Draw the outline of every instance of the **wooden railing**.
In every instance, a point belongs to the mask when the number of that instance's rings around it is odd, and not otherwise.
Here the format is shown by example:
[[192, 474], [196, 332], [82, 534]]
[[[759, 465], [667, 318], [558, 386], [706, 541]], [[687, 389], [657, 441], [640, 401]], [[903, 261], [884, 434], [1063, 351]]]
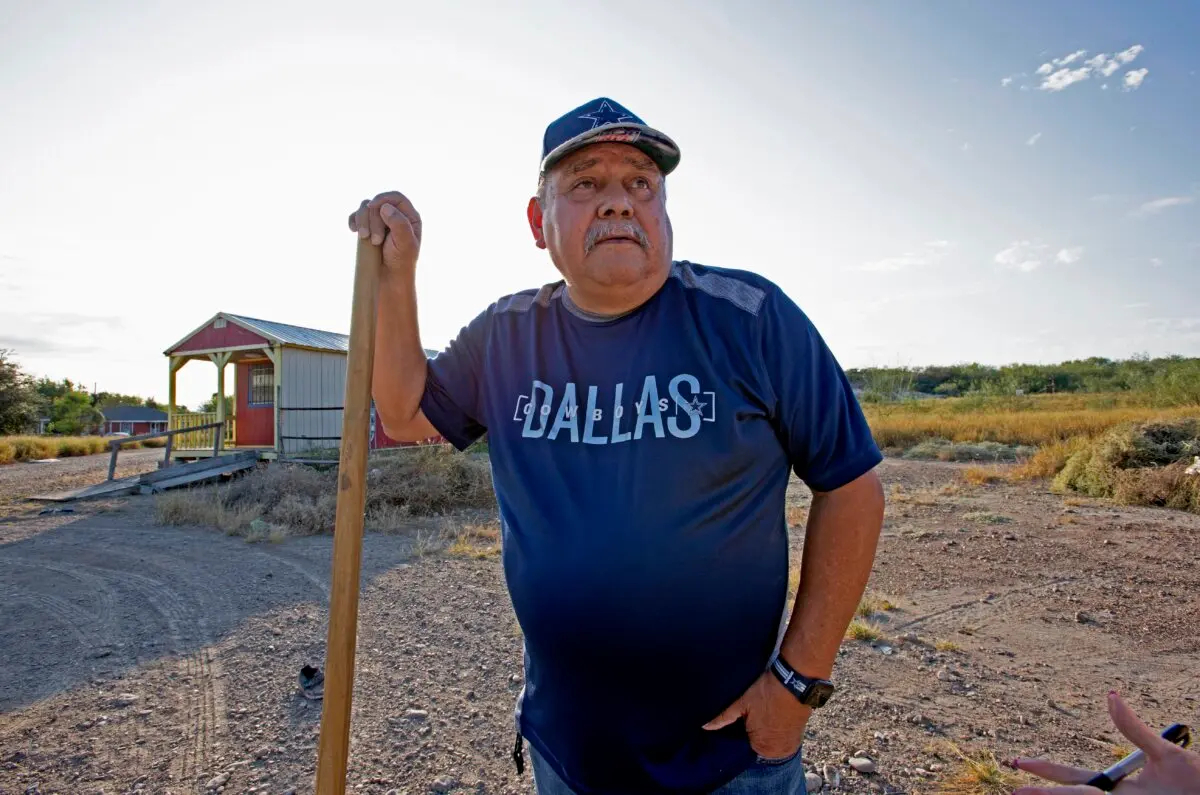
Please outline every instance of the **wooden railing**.
[[[197, 450], [214, 448], [216, 441], [216, 424], [218, 420], [216, 412], [197, 412], [195, 413], [177, 413], [172, 417], [170, 430], [185, 430], [195, 427], [195, 430], [178, 434], [174, 440], [174, 448], [178, 450]], [[222, 447], [233, 447], [235, 438], [235, 418], [229, 415], [225, 420]]]
[[221, 437], [215, 435], [224, 423], [217, 422], [207, 425], [196, 427], [192, 430], [170, 430], [126, 437], [119, 437], [111, 439], [108, 443], [111, 450], [111, 454], [107, 478], [110, 482], [114, 479], [118, 455], [124, 444], [166, 437], [167, 441], [165, 447], [163, 467], [169, 467], [171, 463], [171, 456], [175, 438], [191, 433], [199, 433], [207, 430], [215, 432], [209, 434], [213, 441], [213, 458], [220, 456], [222, 447], [218, 442]]

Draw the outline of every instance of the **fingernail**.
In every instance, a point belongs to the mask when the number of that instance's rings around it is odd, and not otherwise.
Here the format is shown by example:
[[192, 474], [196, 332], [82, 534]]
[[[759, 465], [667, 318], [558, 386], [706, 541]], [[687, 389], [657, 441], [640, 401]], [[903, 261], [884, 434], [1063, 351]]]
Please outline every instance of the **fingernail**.
[[383, 234], [373, 234], [371, 240], [372, 244], [376, 245], [380, 245], [383, 241]]
[[380, 211], [382, 217], [389, 218], [396, 216], [397, 210], [393, 206], [384, 204], [381, 208]]
[[359, 230], [359, 234], [360, 238], [364, 239], [369, 236], [369, 229], [365, 227]]

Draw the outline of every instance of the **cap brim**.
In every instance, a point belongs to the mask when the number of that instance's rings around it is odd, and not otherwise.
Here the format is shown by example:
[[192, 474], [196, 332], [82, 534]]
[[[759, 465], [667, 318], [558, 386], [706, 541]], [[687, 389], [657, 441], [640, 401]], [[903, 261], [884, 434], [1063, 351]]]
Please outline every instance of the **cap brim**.
[[545, 172], [568, 155], [586, 146], [599, 143], [622, 143], [638, 147], [655, 162], [664, 175], [668, 174], [676, 168], [680, 160], [680, 150], [673, 140], [663, 133], [645, 125], [618, 122], [596, 127], [564, 142], [548, 153], [541, 163], [541, 172]]

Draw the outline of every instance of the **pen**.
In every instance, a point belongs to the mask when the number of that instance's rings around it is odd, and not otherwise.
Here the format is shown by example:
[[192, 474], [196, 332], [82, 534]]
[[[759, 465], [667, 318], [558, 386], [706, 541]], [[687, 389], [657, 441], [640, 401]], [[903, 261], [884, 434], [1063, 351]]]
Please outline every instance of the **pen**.
[[[1085, 784], [1107, 792], [1113, 790], [1121, 780], [1140, 769], [1145, 764], [1145, 754], [1140, 748], [1135, 750], [1113, 765], [1093, 777]], [[1188, 726], [1176, 723], [1166, 728], [1161, 734], [1163, 738], [1181, 747], [1187, 747], [1190, 743], [1190, 731]]]

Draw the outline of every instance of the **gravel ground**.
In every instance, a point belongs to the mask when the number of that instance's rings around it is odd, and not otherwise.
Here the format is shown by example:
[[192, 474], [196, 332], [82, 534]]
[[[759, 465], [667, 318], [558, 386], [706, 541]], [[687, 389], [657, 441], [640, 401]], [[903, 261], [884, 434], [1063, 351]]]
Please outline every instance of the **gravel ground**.
[[[838, 792], [930, 792], [955, 766], [945, 741], [1005, 757], [1048, 753], [1065, 762], [1093, 766], [1109, 763], [1120, 740], [1104, 715], [1103, 693], [1117, 687], [1151, 724], [1198, 723], [1196, 666], [1200, 645], [1200, 516], [1061, 498], [1037, 484], [966, 486], [959, 465], [889, 460], [880, 468], [889, 492], [888, 518], [870, 588], [896, 605], [873, 619], [884, 635], [876, 642], [846, 641], [834, 672], [840, 691], [811, 721], [805, 754], [813, 773]], [[253, 544], [204, 528], [155, 527], [152, 498], [134, 497], [51, 516], [17, 508], [0, 521], [0, 648], [6, 650], [0, 696], [0, 793], [309, 793], [315, 769], [320, 707], [298, 694], [296, 675], [303, 663], [323, 663], [331, 537]], [[365, 540], [349, 783], [353, 793], [530, 793], [529, 773], [518, 777], [510, 759], [513, 702], [520, 687], [520, 638], [496, 557], [472, 558], [428, 550], [411, 529], [391, 534], [369, 534]], [[875, 773], [859, 773], [846, 760], [859, 752], [874, 761]], [[809, 497], [798, 483], [791, 497], [798, 522]], [[804, 536], [796, 527], [794, 552]]]
[[[106, 480], [110, 454], [63, 458], [49, 463], [17, 463], [0, 465], [0, 517], [29, 510], [25, 498], [34, 494], [52, 493], [95, 484]], [[118, 456], [118, 464], [115, 477], [126, 477], [155, 470], [165, 454], [163, 449], [148, 448], [122, 451]]]

